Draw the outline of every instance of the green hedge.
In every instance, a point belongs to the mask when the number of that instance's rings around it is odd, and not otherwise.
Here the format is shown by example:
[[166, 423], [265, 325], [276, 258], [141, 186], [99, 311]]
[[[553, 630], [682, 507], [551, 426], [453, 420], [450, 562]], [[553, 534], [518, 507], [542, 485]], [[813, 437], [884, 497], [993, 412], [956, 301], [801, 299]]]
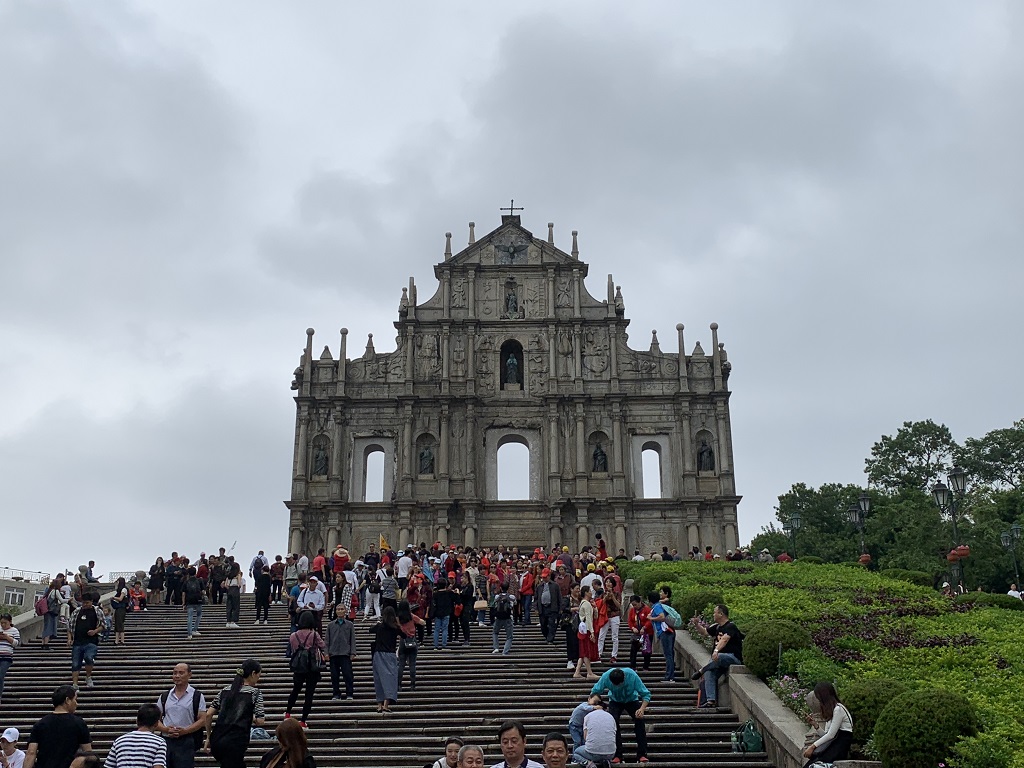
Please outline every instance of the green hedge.
[[1024, 601], [1005, 594], [996, 594], [980, 592], [970, 592], [958, 595], [953, 598], [954, 602], [960, 604], [966, 603], [976, 606], [990, 606], [1007, 610], [1024, 611]]
[[880, 570], [879, 575], [888, 578], [905, 581], [925, 587], [934, 587], [934, 580], [931, 574], [921, 571], [890, 568]]
[[815, 556], [803, 556], [798, 558], [800, 563], [806, 565], [810, 564], [813, 565], [820, 565], [824, 564], [824, 560], [822, 558]]
[[779, 656], [781, 647], [782, 652], [812, 647], [812, 638], [808, 631], [795, 622], [775, 619], [758, 622], [747, 632], [743, 645], [743, 661], [750, 671], [762, 679], [766, 679], [778, 673], [780, 664]]
[[874, 728], [874, 744], [879, 753], [884, 768], [929, 768], [948, 761], [958, 738], [977, 735], [980, 722], [973, 705], [965, 696], [942, 689], [925, 689], [905, 693], [893, 698], [880, 714]]
[[878, 717], [892, 699], [909, 691], [905, 684], [896, 680], [876, 678], [851, 682], [838, 691], [841, 700], [850, 712], [854, 723], [853, 738], [855, 744], [863, 746], [872, 736]]
[[672, 605], [678, 611], [683, 619], [687, 620], [696, 614], [704, 614], [708, 608], [725, 602], [724, 596], [720, 590], [696, 590], [673, 595]]

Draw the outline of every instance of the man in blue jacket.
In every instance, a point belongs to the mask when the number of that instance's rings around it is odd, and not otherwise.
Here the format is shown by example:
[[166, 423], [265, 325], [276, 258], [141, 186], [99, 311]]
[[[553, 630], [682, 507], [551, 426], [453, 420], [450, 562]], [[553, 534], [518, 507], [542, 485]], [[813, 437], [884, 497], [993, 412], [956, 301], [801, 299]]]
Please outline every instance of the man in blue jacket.
[[651, 699], [651, 693], [634, 670], [628, 668], [616, 667], [605, 672], [594, 685], [591, 694], [607, 694], [609, 698], [609, 711], [616, 721], [616, 752], [613, 762], [622, 762], [622, 744], [620, 718], [623, 711], [628, 712], [633, 721], [637, 748], [637, 760], [641, 763], [648, 763], [646, 732], [644, 716]]

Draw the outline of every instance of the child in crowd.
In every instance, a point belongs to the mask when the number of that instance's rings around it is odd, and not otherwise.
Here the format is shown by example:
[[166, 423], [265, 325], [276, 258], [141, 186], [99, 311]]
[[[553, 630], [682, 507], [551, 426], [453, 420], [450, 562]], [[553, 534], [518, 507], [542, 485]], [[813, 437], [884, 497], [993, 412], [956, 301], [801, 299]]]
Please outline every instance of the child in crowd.
[[131, 609], [134, 611], [147, 611], [147, 602], [146, 593], [142, 586], [142, 582], [137, 580], [129, 591], [129, 595], [131, 603]]
[[569, 730], [570, 736], [573, 742], [573, 750], [580, 748], [584, 745], [584, 720], [587, 714], [594, 710], [596, 705], [601, 702], [601, 696], [598, 694], [590, 694], [586, 700], [575, 707], [569, 721]]
[[101, 641], [108, 641], [113, 629], [113, 611], [109, 602], [102, 607], [102, 616], [103, 628], [101, 634]]

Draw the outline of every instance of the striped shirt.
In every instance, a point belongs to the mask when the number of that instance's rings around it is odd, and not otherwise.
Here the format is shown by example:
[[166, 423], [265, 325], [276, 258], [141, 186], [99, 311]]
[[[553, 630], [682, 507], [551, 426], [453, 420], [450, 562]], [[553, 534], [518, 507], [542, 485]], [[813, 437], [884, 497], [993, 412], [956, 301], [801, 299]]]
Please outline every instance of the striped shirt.
[[148, 730], [136, 730], [123, 735], [115, 739], [104, 764], [105, 768], [162, 768], [167, 765], [166, 744], [165, 740], [156, 734]]
[[20, 633], [18, 629], [13, 626], [5, 630], [0, 629], [0, 633], [8, 635], [12, 640], [0, 639], [0, 658], [5, 657], [12, 657], [14, 653], [14, 649], [20, 646]]
[[[257, 720], [265, 718], [264, 698], [261, 690], [251, 686], [243, 684], [240, 688], [239, 693], [247, 693], [252, 696], [254, 705], [253, 719]], [[225, 686], [225, 688], [219, 691], [215, 699], [210, 706], [214, 711], [219, 711], [222, 704], [222, 698], [230, 692], [231, 686]]]

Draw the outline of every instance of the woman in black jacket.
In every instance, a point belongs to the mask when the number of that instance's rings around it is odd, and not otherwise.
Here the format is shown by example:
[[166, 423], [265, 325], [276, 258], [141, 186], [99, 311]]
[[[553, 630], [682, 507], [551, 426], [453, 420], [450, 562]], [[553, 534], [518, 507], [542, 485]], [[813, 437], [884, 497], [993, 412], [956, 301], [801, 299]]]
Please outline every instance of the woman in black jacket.
[[448, 579], [439, 577], [432, 598], [430, 613], [433, 620], [433, 650], [439, 650], [447, 647], [449, 624], [454, 611], [456, 596], [449, 587]]
[[386, 606], [383, 610], [381, 620], [370, 629], [373, 639], [371, 646], [372, 667], [376, 700], [378, 704], [377, 712], [389, 713], [391, 704], [397, 702], [398, 688], [398, 668], [397, 647], [402, 633], [394, 607]]

